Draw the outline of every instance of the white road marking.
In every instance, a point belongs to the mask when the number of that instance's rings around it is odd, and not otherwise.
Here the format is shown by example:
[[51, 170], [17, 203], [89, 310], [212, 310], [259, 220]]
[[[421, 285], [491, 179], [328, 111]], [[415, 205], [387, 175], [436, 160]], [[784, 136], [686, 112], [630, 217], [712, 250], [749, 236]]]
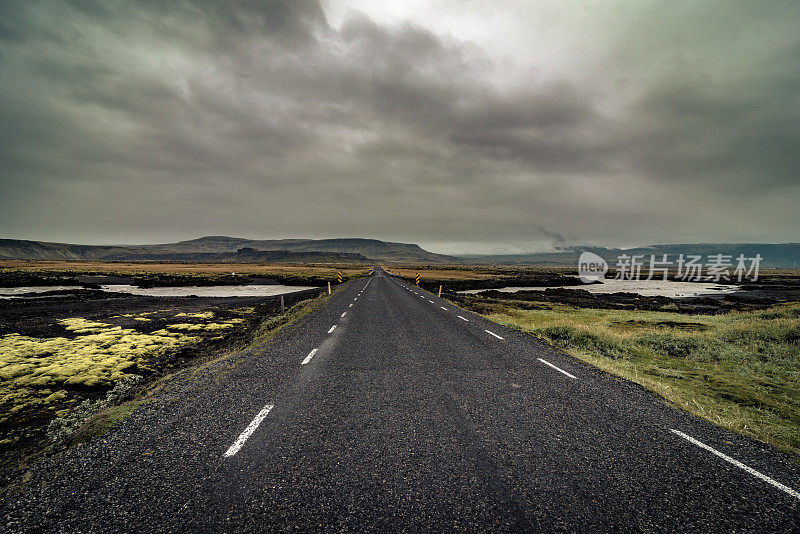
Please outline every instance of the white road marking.
[[576, 379], [577, 379], [577, 377], [563, 370], [549, 362], [543, 359], [539, 358], [537, 358], [539, 361], [545, 364], [571, 378]]
[[329, 334], [333, 332], [336, 328], [336, 325], [333, 325], [329, 330], [327, 333]]
[[495, 337], [499, 339], [504, 340], [504, 338], [488, 330], [486, 330], [484, 331]]
[[351, 304], [349, 304], [350, 309], [353, 305], [352, 302]]
[[341, 318], [344, 318], [346, 316], [347, 312], [345, 312], [341, 314]]
[[318, 349], [314, 348], [301, 363], [301, 365], [305, 365], [309, 363], [312, 359]]
[[354, 301], [357, 301], [358, 298], [356, 298], [358, 297], [354, 298]]
[[465, 317], [458, 315], [458, 319], [459, 318], [466, 322], [470, 322]]
[[429, 299], [429, 302], [433, 304], [435, 302]]
[[440, 306], [440, 308], [446, 311], [447, 311], [447, 308], [446, 308], [442, 306]]
[[258, 427], [263, 420], [269, 413], [273, 409], [274, 405], [266, 405], [255, 417], [232, 445], [228, 449], [223, 456], [228, 457], [235, 455], [241, 448], [246, 441]]
[[680, 431], [673, 429], [669, 429], [675, 434], [685, 439], [695, 445], [706, 450], [741, 469], [785, 492], [795, 498], [800, 500], [800, 492], [797, 491], [782, 484], [754, 469], [736, 460], [713, 448]]
[[424, 299], [425, 297], [422, 295], [417, 295]]

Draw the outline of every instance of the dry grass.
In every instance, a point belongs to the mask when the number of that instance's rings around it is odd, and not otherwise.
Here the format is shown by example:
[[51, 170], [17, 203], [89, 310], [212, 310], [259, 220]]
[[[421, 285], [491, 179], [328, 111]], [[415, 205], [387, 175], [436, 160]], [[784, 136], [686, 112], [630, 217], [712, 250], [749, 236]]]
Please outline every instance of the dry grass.
[[338, 270], [349, 277], [361, 275], [370, 271], [372, 267], [358, 266], [351, 264], [299, 264], [287, 263], [283, 264], [263, 263], [191, 263], [169, 262], [114, 262], [92, 261], [46, 261], [0, 260], [0, 269], [11, 269], [25, 271], [43, 271], [73, 274], [91, 272], [99, 272], [113, 274], [134, 274], [145, 273], [168, 274], [227, 274], [233, 271], [239, 274], [260, 275], [264, 276], [294, 274], [325, 276], [335, 276]]
[[443, 265], [439, 266], [423, 265], [418, 266], [410, 265], [398, 266], [394, 265], [382, 266], [391, 273], [411, 280], [418, 272], [422, 281], [434, 281], [489, 280], [501, 280], [505, 278], [512, 278], [524, 275], [534, 275], [544, 273], [554, 273], [575, 274], [576, 268], [567, 266], [508, 266], [488, 265], [484, 266], [466, 265], [455, 266], [451, 265]]

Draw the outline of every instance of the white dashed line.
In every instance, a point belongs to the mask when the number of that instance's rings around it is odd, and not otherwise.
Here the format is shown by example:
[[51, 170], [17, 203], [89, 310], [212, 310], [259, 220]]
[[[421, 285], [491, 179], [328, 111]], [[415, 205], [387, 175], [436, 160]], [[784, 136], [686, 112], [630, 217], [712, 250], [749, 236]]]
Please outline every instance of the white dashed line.
[[256, 416], [237, 439], [224, 454], [224, 457], [229, 457], [235, 455], [241, 448], [246, 441], [258, 427], [263, 420], [269, 413], [273, 409], [273, 405], [266, 405]]
[[442, 306], [440, 306], [440, 308], [446, 311], [448, 311], [448, 309]]
[[684, 433], [674, 429], [669, 429], [675, 434], [685, 439], [691, 443], [701, 448], [706, 450], [739, 468], [783, 491], [795, 498], [800, 500], [800, 493], [797, 491], [784, 485], [746, 465], [705, 444]]
[[352, 302], [351, 304], [349, 304], [350, 309], [353, 305]]
[[318, 349], [314, 348], [301, 363], [301, 365], [305, 365], [309, 363], [312, 359]]
[[537, 358], [539, 361], [545, 364], [571, 378], [576, 379], [577, 379], [577, 377], [563, 370], [549, 362], [543, 359], [539, 358]]
[[344, 318], [346, 316], [347, 312], [345, 312], [341, 314], [341, 318]]
[[428, 301], [433, 304], [434, 304], [434, 301], [433, 301], [429, 299]]
[[336, 329], [336, 325], [333, 325], [328, 331], [327, 333], [330, 334]]
[[495, 337], [499, 339], [504, 340], [504, 338], [488, 330], [486, 330], [484, 331]]
[[466, 322], [470, 322], [465, 317], [458, 315], [458, 319], [459, 318], [464, 321]]

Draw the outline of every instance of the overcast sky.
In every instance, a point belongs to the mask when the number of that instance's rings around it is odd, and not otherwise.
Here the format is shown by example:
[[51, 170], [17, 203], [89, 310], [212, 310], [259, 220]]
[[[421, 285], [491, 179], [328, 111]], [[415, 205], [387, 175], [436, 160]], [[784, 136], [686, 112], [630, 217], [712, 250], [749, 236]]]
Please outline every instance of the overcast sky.
[[521, 252], [575, 244], [632, 245], [685, 242], [800, 242], [800, 2], [676, 1], [323, 1], [222, 1], [4, 0], [0, 5], [0, 237], [91, 243], [153, 243], [211, 235], [275, 238], [366, 237], [417, 243], [434, 252]]

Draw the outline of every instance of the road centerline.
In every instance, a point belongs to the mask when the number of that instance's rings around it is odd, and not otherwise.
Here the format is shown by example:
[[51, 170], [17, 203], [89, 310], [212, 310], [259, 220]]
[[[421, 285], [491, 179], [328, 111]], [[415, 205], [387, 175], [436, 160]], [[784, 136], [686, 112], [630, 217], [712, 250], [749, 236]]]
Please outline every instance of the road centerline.
[[274, 405], [268, 404], [262, 409], [239, 436], [236, 440], [227, 450], [222, 457], [229, 457], [235, 455], [241, 448], [247, 440], [255, 431], [264, 419], [270, 412], [273, 409]]
[[308, 364], [316, 353], [318, 349], [314, 348], [316, 349], [311, 350], [309, 354], [306, 357], [301, 363], [301, 365], [305, 365]]

